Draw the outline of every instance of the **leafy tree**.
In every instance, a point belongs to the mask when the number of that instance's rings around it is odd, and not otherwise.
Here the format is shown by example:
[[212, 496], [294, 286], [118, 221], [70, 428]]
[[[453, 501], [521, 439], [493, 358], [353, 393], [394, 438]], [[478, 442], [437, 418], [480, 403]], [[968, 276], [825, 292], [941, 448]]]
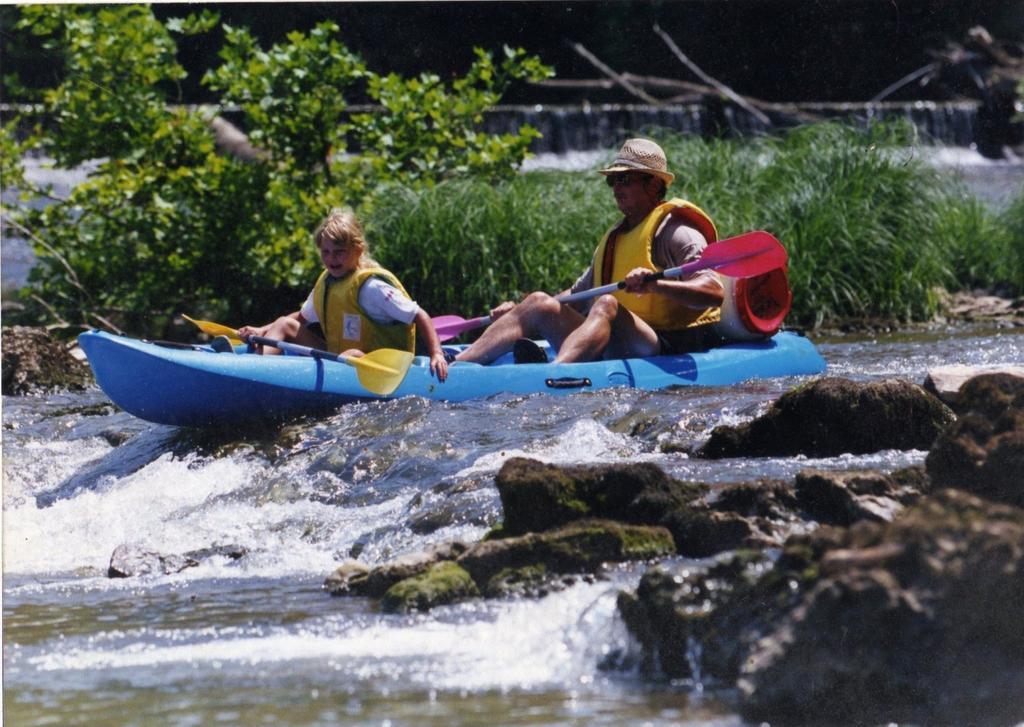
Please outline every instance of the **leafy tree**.
[[531, 141], [541, 135], [534, 129], [526, 125], [515, 135], [492, 136], [477, 130], [483, 119], [484, 111], [498, 102], [511, 83], [518, 78], [542, 79], [549, 71], [534, 57], [527, 57], [523, 51], [506, 48], [503, 62], [496, 66], [491, 55], [476, 48], [477, 58], [465, 77], [454, 81], [449, 90], [435, 74], [421, 74], [418, 78], [404, 79], [394, 74], [370, 79], [368, 93], [384, 110], [380, 113], [364, 113], [353, 116], [353, 130], [360, 139], [375, 176], [380, 179], [402, 178], [409, 182], [425, 181], [428, 186], [454, 173], [479, 175], [495, 178], [508, 177], [526, 155]]
[[[17, 138], [26, 120], [16, 117], [1, 130], [5, 186], [19, 188], [21, 199], [3, 212], [13, 228], [31, 241], [38, 257], [25, 296], [30, 316], [71, 329], [98, 325], [147, 335], [174, 336], [174, 313], [189, 312], [239, 323], [259, 321], [297, 305], [318, 270], [310, 233], [331, 206], [369, 207], [377, 190], [393, 183], [427, 187], [452, 176], [481, 174], [493, 179], [510, 176], [519, 167], [536, 132], [526, 126], [516, 135], [492, 136], [478, 131], [484, 109], [497, 101], [512, 82], [551, 74], [537, 59], [507, 48], [500, 65], [481, 50], [468, 74], [448, 85], [428, 74], [414, 80], [375, 74], [339, 40], [339, 27], [328, 21], [264, 50], [246, 29], [223, 26], [222, 64], [205, 75], [203, 83], [220, 95], [220, 105], [240, 107], [251, 141], [263, 151], [256, 159], [241, 159], [218, 151], [210, 124], [215, 111], [170, 105], [185, 74], [177, 60], [176, 36], [212, 33], [219, 19], [209, 12], [160, 23], [147, 6], [22, 6], [17, 30], [35, 36], [62, 66], [63, 80], [43, 95], [43, 123], [32, 128], [27, 138]], [[64, 199], [28, 183], [16, 162], [27, 154], [45, 155], [60, 169], [88, 165], [89, 177]], [[383, 105], [383, 112], [349, 115], [346, 94], [364, 94]]]

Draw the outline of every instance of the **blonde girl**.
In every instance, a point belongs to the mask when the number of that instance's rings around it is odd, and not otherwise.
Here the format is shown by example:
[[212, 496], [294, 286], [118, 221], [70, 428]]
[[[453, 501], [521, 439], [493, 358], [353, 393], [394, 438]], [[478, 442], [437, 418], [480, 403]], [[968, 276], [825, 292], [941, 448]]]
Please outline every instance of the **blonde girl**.
[[[238, 330], [242, 338], [253, 335], [283, 340], [350, 356], [361, 356], [380, 347], [414, 351], [417, 335], [430, 358], [430, 370], [442, 381], [446, 380], [448, 365], [429, 315], [413, 301], [396, 277], [376, 262], [370, 254], [361, 224], [351, 210], [334, 208], [316, 230], [314, 238], [324, 269], [300, 310], [281, 317], [262, 327], [245, 326]], [[266, 346], [261, 353], [276, 354], [281, 350]]]

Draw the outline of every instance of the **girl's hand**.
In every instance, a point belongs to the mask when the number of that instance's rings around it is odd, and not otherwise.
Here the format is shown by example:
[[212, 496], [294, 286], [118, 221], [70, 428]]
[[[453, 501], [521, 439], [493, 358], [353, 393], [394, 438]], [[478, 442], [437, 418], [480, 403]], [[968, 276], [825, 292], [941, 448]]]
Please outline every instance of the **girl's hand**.
[[[256, 336], [265, 337], [270, 325], [266, 325], [257, 327], [251, 326], [243, 326], [238, 329], [238, 337], [244, 342], [248, 344], [251, 336]], [[255, 344], [255, 348], [250, 343], [250, 350], [254, 350], [258, 353], [263, 354], [263, 346], [259, 344]]]
[[250, 326], [244, 326], [239, 328], [238, 331], [239, 338], [245, 341], [251, 336], [259, 336], [261, 337], [266, 336], [270, 324], [258, 327]]
[[442, 383], [446, 380], [448, 371], [448, 364], [442, 351], [439, 350], [431, 354], [430, 359], [430, 368], [433, 374], [435, 374]]

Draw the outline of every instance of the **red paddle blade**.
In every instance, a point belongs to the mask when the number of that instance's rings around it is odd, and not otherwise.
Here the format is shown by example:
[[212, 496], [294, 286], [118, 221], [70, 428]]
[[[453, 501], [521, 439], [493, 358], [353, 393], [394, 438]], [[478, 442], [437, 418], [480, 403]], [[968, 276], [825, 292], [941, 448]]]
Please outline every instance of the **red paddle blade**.
[[456, 337], [465, 331], [472, 330], [487, 324], [484, 317], [467, 320], [455, 315], [445, 315], [432, 318], [432, 322], [437, 333], [439, 340], [443, 342]]
[[732, 277], [743, 278], [756, 276], [786, 266], [788, 254], [780, 242], [767, 231], [755, 231], [720, 241], [707, 246], [700, 258], [701, 268], [713, 268], [722, 274]]

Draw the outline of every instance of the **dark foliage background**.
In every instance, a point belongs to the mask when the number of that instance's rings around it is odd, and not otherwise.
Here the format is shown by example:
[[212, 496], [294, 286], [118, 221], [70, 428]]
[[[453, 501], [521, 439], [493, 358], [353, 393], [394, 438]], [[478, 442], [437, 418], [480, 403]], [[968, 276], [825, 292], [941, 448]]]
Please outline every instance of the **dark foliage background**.
[[[1024, 35], [1024, 0], [687, 0], [654, 2], [460, 2], [159, 4], [153, 10], [161, 20], [211, 7], [229, 24], [249, 27], [265, 45], [279, 41], [291, 30], [306, 31], [324, 19], [337, 21], [346, 44], [376, 69], [412, 76], [426, 69], [445, 75], [466, 73], [473, 45], [496, 50], [504, 44], [521, 47], [555, 67], [558, 78], [595, 78], [600, 74], [571, 48], [571, 42], [580, 42], [615, 70], [695, 80], [650, 29], [656, 23], [672, 36], [685, 53], [705, 71], [740, 92], [772, 101], [866, 101], [893, 82], [934, 60], [929, 52], [963, 40], [968, 28], [982, 24], [997, 38], [1020, 40]], [[54, 66], [38, 50], [13, 43], [5, 31], [0, 58], [5, 74], [16, 70], [27, 85], [53, 85]], [[190, 75], [181, 88], [186, 102], [211, 100], [208, 90], [199, 86], [200, 71], [215, 65], [217, 45], [208, 38], [195, 38], [182, 44], [182, 58]], [[909, 84], [890, 100], [950, 98], [959, 94], [972, 95], [972, 79], [965, 76], [923, 86]], [[581, 101], [584, 96], [523, 87], [503, 100], [507, 103], [545, 103]], [[587, 92], [589, 102], [610, 102], [633, 100], [618, 92]], [[17, 9], [0, 6], [0, 26], [7, 30]]]

